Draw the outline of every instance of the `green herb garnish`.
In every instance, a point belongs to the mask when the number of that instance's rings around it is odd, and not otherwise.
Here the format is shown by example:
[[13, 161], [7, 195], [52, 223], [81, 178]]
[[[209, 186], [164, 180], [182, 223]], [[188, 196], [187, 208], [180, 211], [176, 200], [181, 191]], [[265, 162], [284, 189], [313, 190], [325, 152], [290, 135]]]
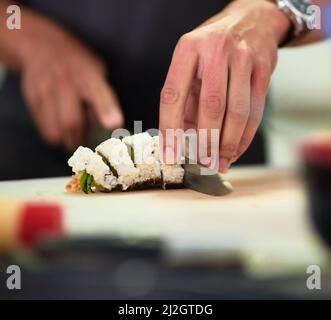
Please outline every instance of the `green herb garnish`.
[[93, 193], [92, 186], [94, 180], [93, 176], [89, 174], [85, 171], [82, 174], [80, 181], [80, 185], [82, 190], [85, 194]]
[[133, 145], [131, 145], [127, 143], [125, 143], [126, 146], [128, 150], [128, 152], [132, 161], [134, 162], [135, 159], [133, 158], [135, 158]]

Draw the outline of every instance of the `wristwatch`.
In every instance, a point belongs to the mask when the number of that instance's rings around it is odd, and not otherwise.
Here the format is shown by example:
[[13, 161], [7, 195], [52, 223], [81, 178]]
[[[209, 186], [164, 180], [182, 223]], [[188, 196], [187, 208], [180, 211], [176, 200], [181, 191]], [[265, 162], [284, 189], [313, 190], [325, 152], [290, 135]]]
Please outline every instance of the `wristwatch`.
[[276, 0], [277, 3], [280, 10], [284, 12], [291, 20], [293, 25], [294, 37], [298, 37], [309, 30], [309, 26], [314, 19], [314, 15], [313, 10], [309, 10], [313, 4], [311, 0]]

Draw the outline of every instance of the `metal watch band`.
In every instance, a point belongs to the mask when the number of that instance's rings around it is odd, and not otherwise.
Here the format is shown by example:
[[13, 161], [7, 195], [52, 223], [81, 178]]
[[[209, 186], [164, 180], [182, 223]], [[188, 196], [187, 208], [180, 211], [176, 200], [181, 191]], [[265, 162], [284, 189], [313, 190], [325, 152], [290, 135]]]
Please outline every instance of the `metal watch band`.
[[308, 7], [312, 5], [311, 0], [277, 0], [278, 8], [288, 15], [291, 20], [293, 24], [294, 30], [294, 37], [297, 37], [308, 30], [307, 25], [311, 17], [308, 13]]

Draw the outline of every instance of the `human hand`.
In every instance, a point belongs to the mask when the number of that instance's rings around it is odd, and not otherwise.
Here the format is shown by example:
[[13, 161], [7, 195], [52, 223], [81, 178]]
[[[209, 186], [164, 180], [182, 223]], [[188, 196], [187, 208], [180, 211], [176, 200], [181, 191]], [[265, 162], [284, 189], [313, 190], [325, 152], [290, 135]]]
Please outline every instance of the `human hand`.
[[[160, 130], [165, 138], [167, 129], [208, 129], [207, 150], [211, 149], [210, 129], [220, 129], [218, 169], [222, 172], [226, 172], [232, 163], [238, 159], [247, 149], [251, 143], [263, 117], [264, 105], [271, 76], [276, 66], [278, 45], [282, 42], [290, 28], [290, 22], [286, 15], [279, 10], [276, 5], [265, 0], [236, 0], [222, 12], [180, 39], [174, 53], [171, 65], [161, 94], [160, 109]], [[167, 140], [164, 144], [164, 151], [171, 149], [176, 152], [176, 148]]]
[[87, 121], [86, 107], [91, 108], [100, 124], [105, 128], [110, 130], [120, 127], [123, 123], [123, 115], [116, 95], [107, 82], [105, 69], [101, 61], [83, 45], [77, 40], [66, 32], [55, 25], [49, 25], [45, 22], [44, 28], [39, 28], [36, 34], [30, 34], [29, 43], [22, 55], [22, 68], [21, 66], [23, 92], [32, 117], [40, 133], [46, 142], [53, 145], [64, 144], [67, 149], [71, 151], [83, 142], [86, 133]]

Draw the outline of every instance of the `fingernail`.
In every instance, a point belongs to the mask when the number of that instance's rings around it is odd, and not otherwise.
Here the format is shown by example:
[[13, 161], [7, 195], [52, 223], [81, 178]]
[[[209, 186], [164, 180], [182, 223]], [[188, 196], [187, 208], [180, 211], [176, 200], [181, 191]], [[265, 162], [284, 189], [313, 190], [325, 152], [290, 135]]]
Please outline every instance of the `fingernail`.
[[229, 169], [230, 164], [228, 160], [224, 158], [221, 158], [220, 161], [220, 172], [223, 173], [227, 173]]
[[212, 157], [206, 157], [204, 158], [200, 158], [200, 159], [199, 163], [203, 166], [209, 169], [218, 171], [219, 165], [219, 158], [216, 159]]
[[111, 112], [106, 118], [105, 121], [105, 125], [110, 128], [116, 128], [121, 126], [123, 122], [123, 118], [119, 113], [115, 112]]
[[199, 161], [201, 165], [206, 166], [204, 167], [209, 167], [211, 163], [211, 161], [210, 157], [204, 157], [200, 158], [200, 161]]

